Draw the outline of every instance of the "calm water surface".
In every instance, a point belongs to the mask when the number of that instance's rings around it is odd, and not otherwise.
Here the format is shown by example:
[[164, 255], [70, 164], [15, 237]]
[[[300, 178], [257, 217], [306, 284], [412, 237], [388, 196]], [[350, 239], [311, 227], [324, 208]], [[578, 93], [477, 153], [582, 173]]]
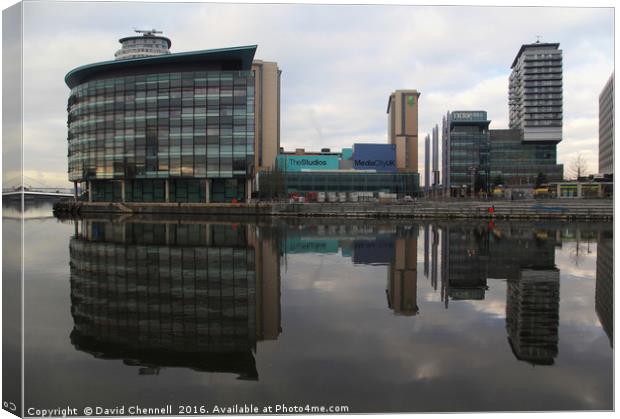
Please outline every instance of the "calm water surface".
[[[35, 408], [138, 405], [153, 408], [164, 404], [205, 406], [253, 403], [257, 405], [345, 405], [353, 412], [505, 411], [613, 409], [613, 241], [611, 224], [580, 224], [537, 222], [413, 222], [318, 220], [257, 220], [87, 219], [61, 221], [50, 217], [50, 206], [30, 207], [24, 228], [25, 252], [25, 406]], [[4, 229], [17, 228], [17, 220], [5, 219]]]

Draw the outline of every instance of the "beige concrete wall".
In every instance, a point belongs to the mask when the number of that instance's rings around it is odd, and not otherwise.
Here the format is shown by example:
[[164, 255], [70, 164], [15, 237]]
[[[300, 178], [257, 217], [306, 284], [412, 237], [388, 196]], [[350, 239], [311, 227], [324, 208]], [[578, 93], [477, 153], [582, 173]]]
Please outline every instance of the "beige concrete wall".
[[280, 145], [280, 71], [276, 62], [270, 62], [259, 60], [254, 60], [252, 67], [255, 72], [255, 166], [257, 170], [263, 168], [270, 169], [275, 166], [275, 161]]
[[407, 137], [407, 143], [409, 148], [408, 153], [409, 160], [407, 165], [408, 171], [418, 172], [418, 139], [417, 135], [415, 136], [411, 136]]
[[407, 164], [405, 156], [406, 156], [406, 137], [395, 137], [396, 151], [396, 160], [397, 170], [401, 171], [405, 171], [407, 168]]
[[[388, 106], [388, 142], [397, 145], [397, 169], [401, 171], [407, 171], [418, 172], [418, 105], [420, 93], [415, 90], [397, 90], [390, 95]], [[410, 106], [407, 100], [407, 96], [415, 96], [414, 104]], [[394, 120], [394, 125], [392, 128], [392, 120]]]

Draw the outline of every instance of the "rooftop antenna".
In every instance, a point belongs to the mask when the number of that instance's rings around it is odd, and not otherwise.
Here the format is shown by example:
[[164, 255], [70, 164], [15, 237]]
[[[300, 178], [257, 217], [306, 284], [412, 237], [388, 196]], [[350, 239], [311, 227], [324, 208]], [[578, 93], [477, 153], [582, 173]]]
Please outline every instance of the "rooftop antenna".
[[540, 41], [541, 35], [536, 35], [537, 41], [536, 39], [536, 43], [540, 43]]
[[155, 30], [157, 29], [143, 30], [142, 30], [134, 28], [134, 32], [143, 34], [145, 36], [153, 36], [156, 34], [161, 34], [164, 32], [160, 31]]

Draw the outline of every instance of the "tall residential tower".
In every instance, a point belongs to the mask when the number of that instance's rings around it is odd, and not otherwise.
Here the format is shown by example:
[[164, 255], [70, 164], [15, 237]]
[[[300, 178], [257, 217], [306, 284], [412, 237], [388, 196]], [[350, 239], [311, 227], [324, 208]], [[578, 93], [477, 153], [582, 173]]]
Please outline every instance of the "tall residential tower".
[[559, 48], [559, 43], [537, 43], [522, 45], [511, 66], [512, 71], [509, 82], [509, 106], [510, 128], [523, 130], [523, 141], [546, 142], [559, 143], [562, 139], [562, 110], [563, 106], [562, 69], [562, 52]]
[[562, 52], [559, 48], [559, 43], [542, 43], [538, 42], [521, 46], [511, 66], [512, 70], [509, 85], [509, 129], [498, 129], [490, 130], [490, 146], [489, 155], [491, 184], [530, 189], [537, 184], [561, 181], [563, 176], [563, 165], [557, 163], [557, 145], [562, 139], [562, 109], [563, 105], [562, 72]]
[[598, 172], [601, 174], [613, 174], [614, 133], [614, 74], [613, 72], [599, 96], [599, 168]]

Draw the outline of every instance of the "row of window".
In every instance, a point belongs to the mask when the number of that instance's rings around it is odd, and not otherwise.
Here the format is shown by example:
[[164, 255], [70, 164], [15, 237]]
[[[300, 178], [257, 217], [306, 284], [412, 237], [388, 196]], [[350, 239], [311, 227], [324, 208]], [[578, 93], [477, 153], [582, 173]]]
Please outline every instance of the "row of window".
[[[125, 181], [125, 194], [123, 198], [122, 182], [115, 180], [100, 180], [91, 182], [90, 199], [96, 202], [122, 202], [124, 197], [124, 202], [166, 202], [166, 181], [153, 179], [134, 179]], [[207, 196], [206, 179], [184, 178], [186, 179], [169, 179], [168, 184], [168, 202], [192, 202], [197, 203], [206, 202]], [[210, 181], [209, 196], [209, 202], [231, 202], [232, 200], [243, 201], [245, 197], [245, 179], [230, 178], [228, 179], [214, 179]]]
[[[170, 176], [231, 177], [235, 175], [247, 175], [253, 160], [254, 130], [254, 87], [252, 72], [188, 72], [183, 73], [137, 76], [89, 82], [75, 88], [68, 107], [74, 111], [69, 113], [69, 174], [71, 180], [92, 179], [111, 179], [116, 177], [163, 178]], [[227, 98], [219, 97], [217, 106], [203, 106], [195, 107], [197, 92], [206, 93], [211, 89], [221, 95], [229, 95], [242, 103], [238, 105], [221, 103]], [[156, 96], [165, 91], [167, 95], [179, 95], [178, 104], [173, 103], [176, 99], [158, 101]], [[151, 94], [154, 100], [152, 106], [141, 107]], [[99, 103], [111, 98], [122, 99], [111, 103]], [[217, 81], [217, 86], [207, 86], [207, 80]], [[180, 98], [188, 95], [189, 106], [183, 106], [185, 99]], [[128, 85], [136, 92], [126, 93]], [[196, 77], [202, 77], [202, 87]], [[127, 102], [127, 98], [133, 98], [134, 102]]]
[[139, 75], [98, 80], [89, 81], [76, 86], [71, 89], [71, 94], [70, 98], [78, 99], [82, 96], [91, 96], [95, 94], [110, 94], [116, 92], [135, 91], [159, 88], [189, 87], [220, 86], [241, 86], [245, 85], [250, 86], [254, 86], [254, 75], [252, 71], [203, 71], [199, 72], [164, 73], [149, 75]]
[[[99, 221], [83, 221], [81, 237], [89, 241], [130, 244], [155, 244], [189, 246], [193, 245], [200, 246], [195, 252], [213, 252], [214, 257], [228, 250], [219, 247], [249, 247], [247, 236], [247, 230], [243, 228], [234, 228], [230, 225], [205, 223], [195, 224], [159, 223], [155, 224], [143, 223], [114, 223]], [[163, 247], [158, 250], [166, 254], [181, 250]], [[97, 244], [93, 243], [88, 246], [92, 249], [98, 249]], [[98, 251], [105, 251], [106, 247], [102, 246]], [[247, 254], [253, 259], [254, 252]], [[212, 253], [205, 253], [205, 258]]]

